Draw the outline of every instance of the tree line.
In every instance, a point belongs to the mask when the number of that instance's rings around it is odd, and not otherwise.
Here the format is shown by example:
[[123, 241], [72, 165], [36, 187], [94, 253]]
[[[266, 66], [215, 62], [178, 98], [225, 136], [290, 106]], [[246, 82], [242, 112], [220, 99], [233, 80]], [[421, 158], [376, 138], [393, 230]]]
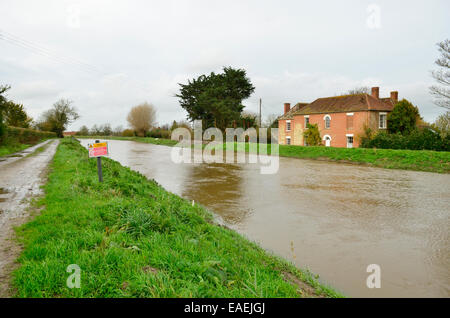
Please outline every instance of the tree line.
[[0, 141], [6, 132], [6, 126], [9, 126], [21, 128], [31, 128], [43, 131], [55, 132], [58, 137], [63, 137], [63, 132], [70, 123], [79, 118], [78, 112], [72, 105], [72, 101], [65, 99], [61, 99], [54, 103], [50, 109], [44, 112], [38, 120], [34, 121], [27, 113], [23, 105], [8, 99], [6, 96], [7, 91], [12, 87], [8, 85], [0, 85]]

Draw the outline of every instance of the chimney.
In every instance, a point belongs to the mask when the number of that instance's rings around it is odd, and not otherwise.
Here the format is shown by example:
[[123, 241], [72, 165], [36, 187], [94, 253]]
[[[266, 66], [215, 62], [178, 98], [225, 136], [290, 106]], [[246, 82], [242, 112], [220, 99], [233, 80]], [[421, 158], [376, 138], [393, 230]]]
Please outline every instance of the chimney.
[[371, 96], [377, 99], [379, 99], [379, 87], [372, 87], [372, 91]]
[[395, 103], [399, 102], [398, 101], [398, 91], [392, 91], [390, 94], [391, 101], [392, 99], [394, 102]]
[[290, 103], [284, 103], [284, 114], [285, 114], [290, 111]]

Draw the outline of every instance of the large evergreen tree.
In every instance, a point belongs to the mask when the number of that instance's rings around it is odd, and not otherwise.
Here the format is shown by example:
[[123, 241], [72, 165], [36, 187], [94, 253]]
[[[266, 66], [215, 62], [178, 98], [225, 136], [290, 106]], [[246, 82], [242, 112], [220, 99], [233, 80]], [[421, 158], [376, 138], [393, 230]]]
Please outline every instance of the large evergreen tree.
[[5, 111], [7, 100], [5, 96], [5, 92], [11, 87], [8, 85], [1, 85], [0, 88], [0, 142], [2, 138], [4, 133], [5, 133], [5, 126], [3, 116], [4, 111]]
[[17, 104], [12, 101], [7, 101], [4, 106], [3, 117], [4, 123], [9, 126], [20, 127], [25, 128], [29, 128], [32, 121], [32, 118], [29, 117], [24, 108], [22, 104]]
[[388, 122], [388, 131], [391, 133], [400, 133], [404, 135], [410, 134], [414, 130], [416, 129], [416, 125], [420, 117], [418, 108], [411, 103], [405, 99], [404, 99], [395, 104], [392, 112], [388, 114], [387, 120]]
[[246, 71], [242, 69], [234, 69], [230, 67], [224, 67], [223, 73], [217, 74], [213, 72], [209, 75], [201, 75], [197, 79], [189, 80], [187, 84], [179, 84], [181, 88], [179, 94], [176, 95], [179, 99], [181, 107], [187, 111], [189, 120], [203, 120], [203, 128], [216, 127], [222, 130], [228, 127], [231, 127], [233, 122], [239, 120], [244, 107], [241, 102], [250, 96], [254, 91], [254, 87], [246, 75]]

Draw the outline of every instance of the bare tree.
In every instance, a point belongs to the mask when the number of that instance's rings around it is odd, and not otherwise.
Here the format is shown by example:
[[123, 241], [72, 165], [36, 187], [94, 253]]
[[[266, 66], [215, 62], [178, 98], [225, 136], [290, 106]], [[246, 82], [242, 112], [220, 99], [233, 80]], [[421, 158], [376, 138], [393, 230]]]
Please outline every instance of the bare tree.
[[450, 109], [450, 88], [449, 90], [450, 82], [450, 40], [446, 38], [443, 42], [437, 43], [438, 49], [442, 56], [434, 62], [442, 69], [432, 71], [432, 75], [439, 84], [444, 86], [440, 86], [434, 85], [430, 87], [430, 93], [437, 98], [433, 102], [438, 106]]
[[124, 129], [123, 128], [121, 125], [118, 126], [113, 129], [113, 135], [117, 136], [121, 136]]
[[94, 124], [90, 130], [90, 134], [94, 136], [99, 136], [101, 133], [101, 128], [96, 124]]
[[52, 108], [42, 114], [41, 120], [37, 123], [37, 127], [39, 127], [44, 130], [48, 130], [52, 131], [56, 133], [58, 137], [62, 138], [64, 130], [66, 129], [68, 125], [80, 117], [76, 109], [72, 106], [72, 101], [65, 99], [61, 99], [54, 103]]
[[101, 135], [107, 136], [111, 136], [113, 131], [112, 130], [111, 125], [108, 123], [105, 124], [100, 127], [101, 133]]
[[450, 111], [447, 111], [446, 113], [439, 116], [436, 120], [434, 124], [434, 128], [435, 126], [438, 130], [442, 138], [446, 138], [449, 134], [450, 136]]
[[89, 134], [89, 130], [87, 126], [86, 125], [82, 125], [84, 126], [81, 126], [78, 132], [78, 135], [84, 136], [88, 136]]
[[156, 111], [154, 106], [146, 102], [138, 105], [132, 108], [127, 117], [127, 120], [130, 125], [138, 134], [138, 136], [145, 136], [147, 131], [149, 131], [151, 127], [155, 126], [156, 120]]
[[346, 94], [342, 94], [344, 95], [348, 95], [365, 94], [369, 94], [370, 92], [370, 91], [369, 87], [363, 86], [359, 87], [356, 87], [350, 90], [348, 90]]
[[278, 126], [278, 119], [279, 115], [275, 114], [269, 114], [266, 119], [264, 123], [263, 122], [263, 127], [272, 128], [277, 128]]

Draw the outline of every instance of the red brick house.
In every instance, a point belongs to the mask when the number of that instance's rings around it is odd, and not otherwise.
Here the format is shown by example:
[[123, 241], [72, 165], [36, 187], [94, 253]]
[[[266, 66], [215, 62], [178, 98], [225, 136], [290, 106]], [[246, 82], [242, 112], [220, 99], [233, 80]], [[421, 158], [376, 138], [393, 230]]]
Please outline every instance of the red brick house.
[[284, 104], [284, 114], [278, 118], [279, 128], [278, 144], [305, 145], [303, 134], [307, 123], [318, 124], [322, 142], [325, 146], [353, 148], [360, 145], [359, 136], [363, 133], [365, 125], [375, 131], [387, 128], [387, 114], [392, 111], [393, 107], [398, 100], [398, 91], [391, 92], [390, 97], [384, 98], [379, 98], [379, 87], [373, 87], [371, 95], [367, 94], [358, 94], [319, 98], [311, 103], [297, 103], [291, 110], [289, 102]]
[[77, 135], [75, 134], [78, 132], [72, 131], [64, 131], [63, 134], [64, 137], [71, 136]]

